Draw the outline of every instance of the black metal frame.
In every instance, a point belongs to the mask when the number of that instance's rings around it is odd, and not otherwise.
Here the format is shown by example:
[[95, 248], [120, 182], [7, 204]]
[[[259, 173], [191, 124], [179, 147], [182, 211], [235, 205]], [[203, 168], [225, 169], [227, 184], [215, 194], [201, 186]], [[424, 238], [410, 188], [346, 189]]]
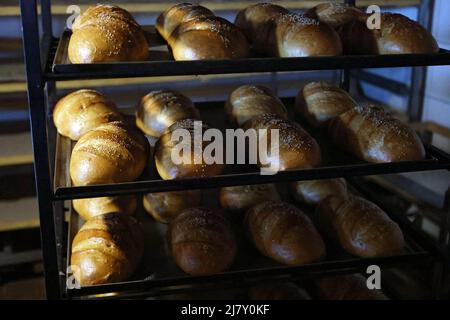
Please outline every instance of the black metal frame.
[[[210, 74], [315, 70], [342, 69], [342, 86], [348, 89], [350, 81], [350, 69], [356, 68], [440, 65], [450, 65], [450, 52], [445, 50], [433, 55], [365, 56], [355, 56], [281, 59], [265, 58], [246, 59], [239, 61], [199, 61], [177, 62], [171, 61], [126, 63], [67, 66], [54, 64], [59, 41], [53, 37], [52, 28], [51, 0], [41, 0], [42, 20], [42, 44], [40, 41], [37, 8], [37, 0], [20, 0], [28, 90], [28, 96], [35, 163], [36, 185], [38, 198], [47, 295], [48, 299], [66, 298], [68, 293], [65, 284], [65, 258], [62, 253], [67, 240], [67, 225], [64, 219], [63, 199], [135, 192], [154, 192], [190, 188], [207, 188], [220, 186], [309, 179], [320, 179], [341, 176], [351, 177], [361, 175], [424, 170], [450, 169], [449, 155], [431, 146], [426, 147], [430, 158], [422, 163], [407, 163], [354, 166], [280, 173], [274, 176], [263, 177], [258, 174], [250, 174], [216, 177], [205, 179], [188, 179], [174, 183], [170, 181], [145, 181], [107, 186], [78, 187], [53, 189], [51, 178], [54, 168], [49, 156], [54, 154], [53, 127], [48, 124], [48, 113], [55, 95], [55, 81], [72, 79], [126, 77], [165, 75]], [[133, 282], [85, 288], [80, 293], [91, 294], [112, 290], [149, 289], [141, 282], [135, 288]], [[380, 259], [368, 259], [355, 264], [348, 262], [328, 262], [315, 270], [322, 273], [332, 269], [334, 263], [340, 269], [359, 268], [368, 263], [378, 262]], [[283, 268], [264, 271], [243, 271], [242, 275], [265, 276], [271, 274], [282, 274], [289, 269], [289, 273], [306, 272], [310, 266], [303, 266], [294, 268]], [[200, 278], [194, 281], [214, 281], [233, 276], [226, 274]], [[442, 258], [442, 252], [434, 245], [428, 248], [432, 254]], [[182, 284], [184, 279], [178, 279], [163, 285]], [[402, 260], [402, 257], [391, 257], [388, 261]], [[349, 4], [354, 5], [356, 1], [346, 0]]]

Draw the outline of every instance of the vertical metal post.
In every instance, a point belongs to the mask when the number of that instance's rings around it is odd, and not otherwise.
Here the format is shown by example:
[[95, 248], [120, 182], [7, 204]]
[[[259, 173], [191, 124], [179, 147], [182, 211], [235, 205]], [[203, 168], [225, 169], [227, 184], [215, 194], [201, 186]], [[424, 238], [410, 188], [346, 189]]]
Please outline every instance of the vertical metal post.
[[[343, 69], [345, 70], [341, 70], [340, 77], [340, 87], [345, 90], [348, 91], [349, 91], [350, 88], [351, 72], [349, 69]], [[345, 0], [345, 4], [349, 5], [350, 6], [354, 6], [356, 5], [356, 1], [354, 0]]]
[[40, 0], [41, 4], [41, 19], [43, 32], [44, 36], [49, 36], [51, 39], [53, 36], [52, 24], [51, 7], [51, 1], [49, 0]]
[[450, 187], [449, 187], [445, 195], [444, 202], [444, 215], [442, 218], [441, 223], [441, 227], [440, 238], [439, 236], [440, 243], [444, 248], [447, 246], [449, 239], [450, 215]]
[[[408, 101], [408, 114], [411, 122], [417, 122], [422, 120], [423, 112], [424, 99], [426, 87], [427, 71], [427, 67], [412, 67], [412, 73], [410, 89], [410, 93]], [[430, 30], [432, 29], [432, 25], [434, 9], [434, 0], [422, 0], [419, 9], [418, 18], [418, 22], [427, 29]]]
[[59, 276], [57, 258], [54, 223], [52, 200], [53, 196], [51, 186], [47, 140], [44, 84], [43, 74], [41, 64], [41, 56], [40, 51], [37, 6], [36, 0], [20, 0], [22, 23], [23, 41], [25, 62], [26, 66], [30, 120], [33, 141], [34, 165], [36, 184], [36, 190], [38, 201], [40, 221], [41, 241], [44, 264], [44, 269], [46, 289], [46, 294], [48, 299], [55, 299], [60, 298]]

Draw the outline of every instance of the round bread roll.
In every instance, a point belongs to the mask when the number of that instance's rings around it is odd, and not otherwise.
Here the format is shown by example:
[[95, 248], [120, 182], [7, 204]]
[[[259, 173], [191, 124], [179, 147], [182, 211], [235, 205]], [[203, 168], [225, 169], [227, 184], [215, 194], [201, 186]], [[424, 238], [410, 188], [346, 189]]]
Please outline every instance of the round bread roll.
[[330, 136], [334, 143], [342, 149], [354, 155], [360, 159], [373, 163], [386, 163], [404, 161], [414, 161], [423, 160], [426, 155], [422, 141], [414, 130], [406, 124], [395, 118], [385, 111], [381, 106], [373, 104], [364, 105], [353, 108], [335, 118], [330, 122], [328, 130]]
[[203, 208], [191, 208], [185, 210], [172, 221], [168, 230], [168, 243], [177, 264], [184, 272], [193, 275], [205, 275], [218, 273], [226, 270], [232, 265], [236, 252], [236, 241], [230, 225], [226, 219], [221, 215], [209, 209]]
[[94, 217], [86, 222], [81, 228], [73, 239], [71, 257], [71, 266], [73, 274], [75, 278], [81, 286], [86, 286], [118, 282], [126, 280], [134, 273], [143, 255], [143, 245], [144, 241], [142, 232], [138, 223], [135, 219], [129, 216], [115, 213], [108, 213], [110, 214], [101, 215]]
[[144, 208], [156, 221], [163, 223], [169, 223], [185, 209], [199, 206], [202, 198], [200, 190], [187, 190], [183, 191], [176, 191], [168, 192], [150, 193], [143, 196], [143, 204]]
[[318, 20], [294, 13], [280, 15], [277, 19], [274, 32], [269, 35], [269, 40], [267, 47], [271, 55], [281, 57], [296, 57], [319, 56], [334, 56], [342, 54], [342, 45], [339, 36], [334, 29]]
[[294, 197], [297, 201], [305, 203], [311, 205], [317, 205], [323, 200], [330, 196], [335, 196], [343, 198], [347, 198], [347, 187], [345, 179], [339, 178], [340, 179], [319, 180], [303, 181], [299, 181], [292, 184], [292, 193]]
[[290, 11], [276, 4], [264, 3], [257, 3], [249, 6], [239, 12], [236, 17], [235, 23], [245, 34], [251, 43], [254, 50], [260, 53], [267, 53], [267, 43], [271, 33], [273, 30], [277, 19], [280, 15], [289, 13]]
[[[204, 158], [203, 151], [212, 142], [202, 141], [202, 136], [196, 138], [194, 119], [185, 119], [176, 122], [167, 129], [159, 139], [155, 146], [155, 162], [157, 171], [163, 180], [168, 180], [192, 177], [205, 177], [219, 175], [223, 170], [223, 164], [211, 163], [213, 159], [208, 159]], [[196, 149], [194, 143], [194, 139], [200, 139], [202, 142], [201, 150]], [[178, 164], [172, 161], [172, 154], [175, 148], [176, 155], [180, 157]], [[177, 131], [181, 136], [180, 140], [176, 140], [172, 141], [172, 134]], [[199, 130], [204, 131], [209, 127], [199, 121]], [[202, 134], [202, 132], [197, 133]]]
[[215, 17], [197, 17], [181, 24], [173, 31], [168, 41], [175, 60], [205, 60], [228, 59], [239, 59], [249, 56], [249, 45], [245, 36], [236, 26], [222, 18], [214, 16]]
[[180, 24], [188, 21], [198, 17], [211, 17], [215, 14], [205, 7], [188, 3], [181, 3], [170, 7], [159, 16], [158, 16], [155, 27], [162, 37], [166, 40], [169, 38], [172, 33]]
[[82, 136], [73, 149], [70, 161], [70, 174], [74, 186], [84, 186], [88, 185], [127, 182], [137, 179], [142, 173], [146, 166], [149, 150], [149, 144], [145, 137], [139, 132], [121, 122], [111, 122], [99, 126]]
[[224, 187], [220, 189], [220, 196], [219, 194], [220, 204], [222, 207], [232, 211], [244, 211], [255, 205], [265, 201], [280, 201], [280, 196], [274, 184], [262, 184], [260, 185], [252, 185], [238, 186]]
[[361, 10], [357, 8], [341, 2], [330, 2], [326, 3], [322, 3], [307, 11], [306, 15], [312, 18], [317, 19], [327, 24], [336, 29], [341, 26], [348, 23], [357, 20], [362, 19], [367, 16]]
[[86, 221], [91, 219], [96, 216], [105, 214], [113, 212], [117, 212], [121, 214], [132, 215], [135, 213], [137, 206], [136, 196], [122, 196], [120, 197], [102, 197], [82, 199], [76, 199], [72, 201], [73, 207], [82, 218]]
[[351, 254], [362, 257], [372, 257], [389, 256], [401, 253], [405, 245], [404, 237], [401, 230], [397, 224], [390, 219], [388, 215], [377, 206], [371, 202], [359, 197], [353, 196], [346, 198], [332, 196], [327, 198], [319, 204], [316, 210], [316, 215], [319, 226], [323, 233], [329, 236], [339, 243], [341, 247]]
[[319, 279], [316, 283], [317, 294], [319, 299], [328, 300], [386, 300], [387, 298], [382, 292], [381, 290], [372, 290], [368, 289], [365, 278], [359, 274], [350, 274], [352, 275], [333, 276]]
[[164, 131], [176, 121], [189, 118], [194, 119], [200, 119], [200, 114], [190, 99], [178, 92], [170, 90], [159, 90], [157, 91], [153, 91], [141, 98], [136, 113], [136, 125], [147, 135], [155, 137], [160, 137]]
[[312, 125], [317, 127], [322, 126], [326, 126], [329, 122], [331, 120], [343, 113], [357, 106], [357, 104], [347, 92], [338, 87], [325, 82], [311, 82], [304, 87], [298, 94], [295, 102], [296, 110]]
[[[267, 141], [267, 154], [264, 159], [258, 159], [258, 165], [263, 168], [276, 169], [282, 171], [290, 169], [309, 168], [319, 166], [321, 161], [321, 153], [320, 148], [316, 141], [297, 123], [289, 120], [283, 120], [271, 114], [264, 114], [245, 123], [244, 127], [246, 130], [253, 129], [258, 130], [259, 138], [260, 139]], [[272, 129], [278, 129], [279, 142], [278, 145], [278, 154], [271, 154], [272, 144]], [[259, 132], [262, 129], [267, 129], [267, 134]]]
[[301, 210], [290, 204], [283, 202], [263, 202], [249, 209], [246, 215], [245, 224], [249, 237], [261, 253], [270, 258], [280, 263], [288, 265], [298, 265], [319, 260], [325, 256], [326, 252], [325, 245], [320, 235], [311, 221]]
[[368, 29], [366, 21], [368, 16], [364, 19], [351, 22], [343, 26], [340, 32], [345, 51], [351, 54], [422, 54], [437, 53], [439, 49], [438, 43], [428, 30], [427, 30], [418, 23], [400, 14], [388, 13], [382, 13], [381, 18], [380, 29]]
[[122, 61], [137, 61], [147, 59], [149, 54], [148, 48], [149, 46], [143, 30], [128, 12], [116, 6], [101, 5], [89, 8], [83, 13], [75, 19], [72, 30], [72, 34], [69, 42], [68, 51], [69, 60], [73, 63], [92, 63]]
[[275, 282], [263, 284], [254, 287], [250, 289], [249, 296], [250, 300], [312, 300], [308, 293], [291, 282], [283, 281], [285, 282]]
[[249, 120], [254, 118], [262, 114], [269, 113], [274, 114], [283, 119], [287, 119], [287, 110], [286, 108], [279, 98], [274, 95], [271, 89], [265, 86], [259, 85], [243, 85], [232, 92], [225, 105], [225, 109], [229, 120], [233, 125], [240, 126]]
[[53, 117], [54, 123], [59, 133], [64, 136], [76, 141], [80, 139], [82, 135], [102, 124], [110, 122], [123, 120], [123, 118], [117, 109], [114, 103], [109, 100], [103, 95], [95, 90], [81, 89], [65, 96], [59, 100], [55, 106], [53, 113]]

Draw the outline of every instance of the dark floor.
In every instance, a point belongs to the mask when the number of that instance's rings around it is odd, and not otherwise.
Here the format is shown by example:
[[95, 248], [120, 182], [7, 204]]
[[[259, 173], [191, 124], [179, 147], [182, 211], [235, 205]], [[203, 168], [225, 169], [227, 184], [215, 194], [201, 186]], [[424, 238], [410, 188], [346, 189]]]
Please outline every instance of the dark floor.
[[45, 298], [44, 279], [41, 277], [37, 278], [34, 278], [10, 282], [0, 286], [0, 300], [40, 300]]

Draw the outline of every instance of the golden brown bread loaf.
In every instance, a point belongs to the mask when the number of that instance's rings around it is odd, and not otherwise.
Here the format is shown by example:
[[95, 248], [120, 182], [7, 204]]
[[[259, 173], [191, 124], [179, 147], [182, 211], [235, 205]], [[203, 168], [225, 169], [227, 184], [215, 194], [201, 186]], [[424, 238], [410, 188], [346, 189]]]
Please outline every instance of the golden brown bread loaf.
[[260, 203], [264, 201], [280, 201], [280, 196], [274, 184], [262, 184], [260, 185], [252, 185], [238, 186], [224, 187], [220, 189], [219, 195], [220, 205], [224, 208], [233, 211], [244, 211], [255, 205]]
[[277, 20], [274, 32], [269, 34], [268, 47], [271, 56], [284, 57], [297, 57], [320, 56], [334, 56], [342, 54], [342, 45], [339, 36], [334, 29], [318, 20], [309, 18], [305, 16], [293, 13], [280, 15]]
[[304, 181], [300, 181], [292, 183], [292, 193], [294, 197], [297, 201], [305, 203], [311, 205], [317, 205], [323, 200], [330, 196], [335, 196], [343, 198], [347, 198], [347, 187], [345, 179], [341, 178], [337, 179], [316, 180]]
[[185, 272], [192, 275], [204, 275], [218, 273], [227, 270], [233, 262], [236, 252], [236, 241], [232, 230], [227, 220], [221, 215], [207, 208], [191, 208], [185, 210], [171, 222], [168, 231], [168, 244], [178, 266]]
[[225, 110], [229, 120], [233, 125], [240, 126], [244, 124], [245, 122], [262, 114], [269, 113], [274, 114], [283, 119], [287, 119], [287, 110], [286, 108], [279, 98], [274, 95], [271, 89], [265, 86], [259, 85], [243, 85], [232, 92], [225, 105]]
[[245, 36], [236, 26], [224, 19], [216, 16], [202, 16], [196, 17], [181, 24], [172, 32], [168, 40], [169, 47], [170, 46], [175, 60], [205, 60], [228, 59], [240, 59], [248, 56], [249, 52], [249, 45]]
[[171, 90], [159, 90], [157, 91], [153, 91], [141, 98], [137, 108], [136, 117], [136, 125], [147, 135], [155, 137], [160, 137], [164, 131], [176, 121], [188, 118], [195, 119], [200, 119], [200, 114], [190, 99], [178, 92]]
[[322, 232], [332, 238], [339, 243], [341, 247], [351, 254], [362, 257], [371, 257], [388, 256], [396, 254], [402, 251], [405, 245], [402, 232], [398, 225], [390, 219], [388, 215], [377, 206], [371, 202], [359, 197], [353, 196], [346, 198], [331, 196], [322, 201], [318, 206], [316, 210], [316, 214], [318, 225]]
[[387, 298], [382, 292], [381, 290], [372, 290], [368, 289], [365, 278], [358, 274], [334, 276], [319, 279], [316, 283], [316, 287], [318, 298], [324, 300], [386, 300]]
[[71, 93], [63, 97], [56, 104], [53, 113], [53, 119], [58, 132], [62, 135], [74, 140], [78, 140], [83, 135], [101, 124], [115, 121], [119, 121], [123, 119], [116, 107], [114, 103], [109, 100], [103, 95], [95, 90], [82, 89]]
[[116, 6], [102, 5], [98, 5], [93, 7], [89, 7], [86, 11], [76, 18], [73, 25], [71, 38], [69, 42], [68, 51], [69, 60], [73, 63], [91, 63], [121, 61], [135, 61], [147, 59], [149, 53], [148, 48], [148, 43], [143, 30], [128, 12]]
[[113, 212], [116, 212], [121, 214], [132, 215], [135, 213], [137, 206], [136, 196], [121, 196], [119, 197], [100, 197], [96, 198], [76, 199], [72, 201], [73, 207], [82, 218], [86, 221], [91, 219], [96, 216], [105, 214]]
[[[159, 139], [155, 146], [155, 162], [157, 170], [162, 179], [167, 180], [194, 177], [206, 177], [220, 174], [223, 170], [224, 166], [217, 163], [207, 164], [211, 159], [207, 159], [203, 157], [203, 150], [212, 142], [202, 141], [202, 150], [197, 151], [194, 145], [194, 141], [196, 138], [194, 119], [185, 119], [176, 122], [167, 129]], [[172, 141], [172, 134], [177, 130], [185, 130], [190, 139], [182, 137], [177, 141]], [[172, 153], [174, 148], [180, 152], [176, 154], [185, 159], [179, 159], [181, 163], [176, 163], [172, 161]], [[206, 124], [201, 123], [200, 129], [204, 131], [208, 128]], [[185, 148], [190, 151], [181, 152]], [[203, 137], [197, 137], [200, 139]]]
[[[281, 119], [271, 114], [265, 114], [250, 120], [245, 123], [244, 128], [247, 130], [251, 128], [256, 130], [267, 129], [267, 155], [266, 159], [259, 159], [258, 165], [263, 168], [268, 167], [277, 168], [281, 171], [290, 169], [309, 168], [319, 166], [321, 161], [321, 153], [320, 148], [315, 139], [310, 136], [300, 125], [293, 121]], [[279, 155], [271, 154], [272, 129], [278, 129], [279, 141], [278, 145]], [[266, 139], [264, 133], [259, 133], [259, 139]]]
[[169, 223], [179, 214], [185, 209], [199, 206], [202, 198], [200, 190], [186, 190], [184, 191], [176, 191], [168, 192], [150, 193], [143, 196], [143, 204], [144, 208], [156, 221], [163, 223]]
[[380, 106], [372, 104], [355, 107], [335, 118], [330, 122], [329, 129], [329, 134], [334, 143], [344, 150], [354, 155], [363, 160], [374, 163], [383, 163], [390, 162], [422, 160], [425, 156], [425, 152], [424, 147], [419, 137], [413, 129], [399, 120], [393, 117]]
[[189, 3], [182, 3], [171, 6], [161, 14], [158, 16], [155, 27], [162, 37], [166, 40], [168, 40], [173, 31], [181, 24], [190, 20], [197, 17], [209, 17], [214, 16], [213, 12], [206, 8], [202, 6]]
[[368, 29], [365, 19], [353, 21], [343, 26], [340, 32], [345, 52], [353, 54], [418, 54], [435, 53], [439, 51], [439, 47], [433, 36], [424, 28], [418, 23], [400, 14], [386, 13], [381, 13], [381, 29]]
[[319, 260], [325, 256], [326, 252], [325, 245], [320, 235], [311, 221], [301, 210], [290, 204], [283, 202], [263, 202], [249, 209], [246, 215], [245, 224], [249, 237], [261, 253], [281, 263], [288, 265], [298, 265]]
[[288, 14], [290, 11], [276, 4], [264, 3], [257, 3], [249, 6], [239, 12], [236, 17], [235, 24], [243, 30], [252, 45], [254, 50], [263, 54], [268, 52], [267, 48], [269, 35], [274, 29], [277, 18], [282, 14]]
[[276, 5], [266, 3], [262, 3], [250, 6], [238, 13], [235, 24], [244, 30], [256, 50], [267, 55], [279, 57], [329, 56], [340, 55], [342, 52], [342, 46], [338, 35], [335, 30], [326, 24], [307, 16], [290, 12]]
[[296, 109], [312, 126], [326, 126], [330, 120], [350, 109], [354, 108], [358, 105], [347, 92], [338, 87], [325, 82], [311, 82], [305, 86], [298, 94], [295, 103]]
[[75, 278], [81, 286], [85, 286], [117, 282], [127, 280], [135, 271], [143, 255], [143, 234], [137, 221], [133, 218], [129, 216], [115, 213], [111, 213], [95, 217], [84, 224], [73, 239], [71, 257], [71, 266]]
[[274, 282], [258, 285], [251, 288], [249, 292], [249, 296], [250, 300], [310, 300], [311, 298], [306, 291], [300, 288], [292, 282], [283, 281], [281, 282]]
[[70, 174], [74, 186], [83, 186], [88, 185], [127, 182], [137, 179], [142, 173], [147, 164], [147, 160], [149, 151], [149, 144], [145, 137], [137, 130], [128, 126], [121, 122], [111, 122], [99, 126], [82, 136], [73, 149], [70, 162]]
[[309, 10], [306, 13], [307, 16], [317, 19], [327, 24], [336, 29], [350, 22], [366, 18], [366, 15], [361, 10], [357, 8], [341, 2], [328, 2], [320, 4]]

